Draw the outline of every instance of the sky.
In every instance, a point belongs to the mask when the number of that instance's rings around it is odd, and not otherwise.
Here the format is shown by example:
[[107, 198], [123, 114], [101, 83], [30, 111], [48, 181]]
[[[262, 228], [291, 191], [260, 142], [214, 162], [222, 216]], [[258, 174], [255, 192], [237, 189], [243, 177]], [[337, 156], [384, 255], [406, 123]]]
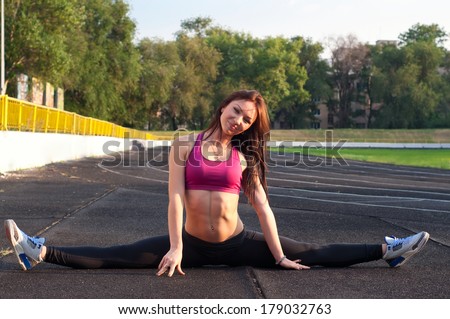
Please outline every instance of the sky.
[[[214, 24], [233, 31], [249, 33], [254, 37], [261, 38], [272, 36], [281, 36], [285, 37], [300, 36], [311, 39], [315, 42], [327, 43], [327, 39], [353, 34], [363, 43], [375, 44], [376, 40], [397, 40], [399, 35], [405, 32], [417, 23], [426, 24], [437, 24], [450, 34], [450, 1], [444, 0], [374, 0], [370, 1], [360, 0], [181, 0], [127, 0], [130, 6], [130, 15], [137, 25], [136, 36], [137, 40], [144, 38], [159, 38], [165, 40], [174, 40], [174, 33], [180, 30], [180, 21], [200, 16], [212, 18]], [[445, 47], [450, 50], [450, 39], [446, 42]]]

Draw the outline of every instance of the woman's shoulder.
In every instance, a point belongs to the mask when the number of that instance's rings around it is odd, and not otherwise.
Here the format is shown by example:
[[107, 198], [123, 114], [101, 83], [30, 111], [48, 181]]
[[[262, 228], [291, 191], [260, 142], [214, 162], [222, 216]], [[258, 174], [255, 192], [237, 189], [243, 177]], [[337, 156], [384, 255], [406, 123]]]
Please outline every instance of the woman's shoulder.
[[198, 134], [192, 133], [191, 134], [183, 135], [179, 136], [174, 139], [172, 143], [171, 148], [177, 152], [182, 155], [182, 158], [186, 158], [186, 156], [183, 156], [189, 154], [193, 147], [194, 147]]

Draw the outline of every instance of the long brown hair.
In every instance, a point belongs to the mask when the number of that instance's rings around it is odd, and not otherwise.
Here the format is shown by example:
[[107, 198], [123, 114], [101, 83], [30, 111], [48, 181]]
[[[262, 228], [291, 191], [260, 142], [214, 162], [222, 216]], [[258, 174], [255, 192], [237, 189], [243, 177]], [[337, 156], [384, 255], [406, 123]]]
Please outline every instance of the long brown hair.
[[235, 100], [241, 100], [250, 101], [255, 104], [257, 112], [256, 120], [252, 124], [247, 130], [233, 137], [232, 141], [232, 145], [238, 149], [244, 156], [247, 162], [247, 167], [243, 173], [243, 177], [242, 186], [245, 194], [248, 198], [250, 203], [254, 203], [257, 177], [267, 195], [268, 194], [266, 176], [267, 171], [266, 156], [267, 141], [270, 131], [270, 121], [267, 106], [262, 96], [258, 91], [252, 90], [240, 90], [233, 93], [223, 100], [217, 109], [209, 126], [206, 130], [211, 133], [217, 130], [221, 135], [222, 133], [220, 118], [222, 113], [222, 109]]

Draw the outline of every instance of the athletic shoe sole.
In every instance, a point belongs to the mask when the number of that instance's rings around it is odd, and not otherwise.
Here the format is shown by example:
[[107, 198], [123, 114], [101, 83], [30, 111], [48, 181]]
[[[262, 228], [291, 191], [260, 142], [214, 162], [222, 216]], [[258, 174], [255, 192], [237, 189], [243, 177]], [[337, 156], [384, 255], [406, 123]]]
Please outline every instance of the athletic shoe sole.
[[429, 238], [429, 233], [425, 232], [422, 232], [422, 235], [416, 243], [412, 246], [411, 250], [410, 250], [406, 252], [402, 255], [393, 259], [387, 260], [388, 263], [390, 267], [396, 268], [401, 266], [411, 257], [417, 253], [424, 247], [427, 242]]
[[19, 243], [18, 240], [18, 235], [19, 237], [18, 231], [19, 231], [14, 221], [10, 220], [5, 220], [4, 225], [5, 229], [7, 238], [11, 244], [17, 257], [19, 263], [23, 270], [26, 271], [32, 269], [33, 265], [25, 254], [22, 247]]

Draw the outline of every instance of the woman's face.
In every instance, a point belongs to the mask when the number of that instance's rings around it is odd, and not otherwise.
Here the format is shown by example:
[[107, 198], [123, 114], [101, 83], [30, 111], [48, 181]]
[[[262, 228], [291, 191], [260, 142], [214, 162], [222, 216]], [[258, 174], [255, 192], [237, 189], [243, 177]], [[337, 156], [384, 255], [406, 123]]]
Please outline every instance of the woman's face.
[[224, 134], [233, 136], [241, 133], [247, 130], [253, 124], [257, 117], [257, 112], [256, 108], [255, 103], [250, 101], [244, 100], [234, 100], [222, 109], [222, 113], [220, 118], [222, 130]]

